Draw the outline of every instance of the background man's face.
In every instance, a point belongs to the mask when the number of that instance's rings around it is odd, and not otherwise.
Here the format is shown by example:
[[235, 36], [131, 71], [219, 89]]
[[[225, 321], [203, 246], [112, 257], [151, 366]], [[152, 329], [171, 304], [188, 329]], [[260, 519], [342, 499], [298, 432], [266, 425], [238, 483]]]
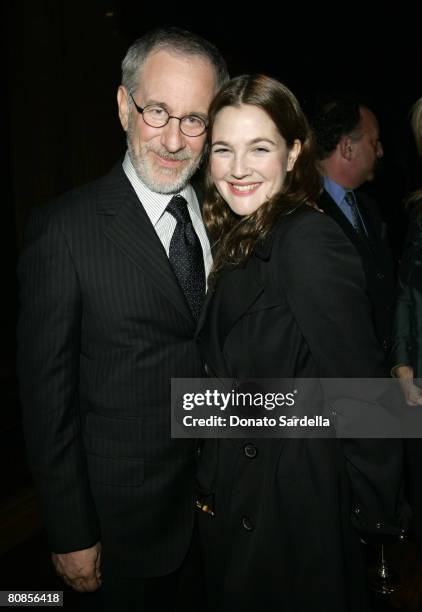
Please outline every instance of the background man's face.
[[[156, 128], [148, 126], [132, 104], [129, 104], [127, 96], [120, 87], [118, 96], [120, 117], [127, 136], [129, 155], [139, 178], [153, 191], [163, 193], [175, 193], [181, 190], [189, 181], [201, 162], [207, 134], [196, 137], [185, 136], [180, 132], [178, 119], [171, 119], [167, 125], [161, 128]], [[132, 94], [137, 104], [143, 108], [151, 104], [162, 106], [170, 115], [180, 117], [193, 114], [206, 118], [209, 106], [216, 90], [215, 72], [210, 62], [200, 56], [173, 54], [165, 50], [151, 53], [142, 67], [138, 87]]]
[[360, 126], [361, 136], [355, 145], [356, 149], [355, 158], [356, 169], [359, 179], [359, 184], [363, 184], [364, 182], [373, 180], [377, 161], [383, 156], [383, 151], [381, 143], [379, 139], [379, 127], [378, 122], [374, 114], [368, 108], [361, 107], [360, 111], [361, 119]]

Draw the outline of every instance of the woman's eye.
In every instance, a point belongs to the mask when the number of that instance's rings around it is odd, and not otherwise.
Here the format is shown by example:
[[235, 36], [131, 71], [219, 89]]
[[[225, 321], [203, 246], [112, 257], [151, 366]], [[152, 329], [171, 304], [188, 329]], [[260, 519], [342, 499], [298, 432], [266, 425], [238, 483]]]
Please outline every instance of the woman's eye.
[[264, 147], [258, 147], [254, 149], [255, 152], [262, 153], [262, 152], [265, 153], [269, 152], [269, 149], [268, 149]]
[[226, 148], [219, 147], [212, 150], [212, 153], [226, 153], [230, 151]]

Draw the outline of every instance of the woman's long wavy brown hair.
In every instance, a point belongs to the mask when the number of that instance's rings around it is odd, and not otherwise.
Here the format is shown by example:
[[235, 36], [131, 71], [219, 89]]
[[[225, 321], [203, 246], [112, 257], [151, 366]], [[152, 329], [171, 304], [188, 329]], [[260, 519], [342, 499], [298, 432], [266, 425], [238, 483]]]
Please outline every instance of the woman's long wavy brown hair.
[[208, 144], [211, 148], [213, 127], [217, 115], [224, 108], [229, 106], [238, 107], [244, 104], [254, 105], [264, 110], [274, 123], [286, 143], [288, 149], [292, 147], [296, 139], [301, 142], [302, 147], [293, 169], [287, 174], [281, 190], [258, 208], [253, 214], [243, 217], [236, 215], [225, 202], [213, 184], [210, 173], [210, 158], [208, 162], [204, 209], [205, 222], [214, 240], [219, 243], [210, 279], [212, 283], [217, 273], [225, 264], [240, 265], [248, 259], [256, 242], [267, 235], [280, 215], [286, 214], [303, 205], [314, 205], [321, 190], [321, 181], [317, 168], [312, 134], [306, 118], [296, 98], [288, 88], [274, 79], [264, 75], [242, 75], [231, 80], [218, 92], [211, 105], [209, 115]]

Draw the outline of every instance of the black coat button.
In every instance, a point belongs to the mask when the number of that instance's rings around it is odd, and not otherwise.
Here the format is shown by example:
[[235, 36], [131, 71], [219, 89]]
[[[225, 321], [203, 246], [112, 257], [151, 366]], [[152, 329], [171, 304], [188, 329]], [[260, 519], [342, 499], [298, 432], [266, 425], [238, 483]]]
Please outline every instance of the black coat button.
[[244, 445], [244, 452], [246, 457], [252, 459], [256, 457], [257, 453], [257, 449], [254, 444], [250, 443], [248, 443]]
[[246, 516], [242, 517], [242, 525], [245, 530], [250, 532], [253, 531], [254, 527], [254, 526], [250, 518]]

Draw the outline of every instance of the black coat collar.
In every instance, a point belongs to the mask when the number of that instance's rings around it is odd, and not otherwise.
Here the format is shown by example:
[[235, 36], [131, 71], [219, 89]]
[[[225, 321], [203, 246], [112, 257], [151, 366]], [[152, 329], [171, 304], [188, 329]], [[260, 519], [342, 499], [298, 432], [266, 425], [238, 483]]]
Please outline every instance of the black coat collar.
[[262, 264], [271, 260], [272, 253], [277, 236], [287, 228], [294, 215], [309, 211], [307, 207], [303, 206], [287, 215], [280, 217], [265, 238], [258, 240], [249, 259], [246, 263], [232, 268], [228, 267], [221, 271], [215, 287], [208, 291], [203, 309], [198, 323], [197, 332], [200, 335], [207, 319], [218, 311], [218, 338], [222, 344], [230, 329], [243, 315], [247, 310], [251, 309], [265, 288], [264, 268]]

